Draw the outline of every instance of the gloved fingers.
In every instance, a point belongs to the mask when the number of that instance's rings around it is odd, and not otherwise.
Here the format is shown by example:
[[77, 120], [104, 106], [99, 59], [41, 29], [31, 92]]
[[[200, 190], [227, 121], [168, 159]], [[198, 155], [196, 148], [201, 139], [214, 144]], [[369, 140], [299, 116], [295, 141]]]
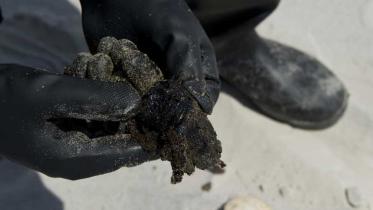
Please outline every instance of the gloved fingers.
[[198, 40], [195, 40], [195, 37], [188, 37], [188, 35], [181, 32], [172, 34], [169, 38], [169, 42], [165, 50], [166, 58], [167, 72], [171, 78], [176, 79], [183, 81], [189, 81], [191, 80], [203, 82], [204, 78], [201, 69], [201, 51], [198, 45]]
[[184, 82], [184, 85], [189, 91], [198, 101], [204, 111], [208, 113], [212, 112], [213, 107], [217, 100], [220, 88], [220, 81], [219, 79], [215, 53], [212, 45], [207, 35], [194, 15], [188, 10], [188, 6], [183, 2], [180, 8], [184, 8], [174, 18], [161, 22], [159, 28], [169, 28], [169, 34], [153, 35], [155, 36], [154, 40], [161, 46], [165, 46], [164, 52], [166, 56], [166, 61], [167, 73], [168, 78], [172, 78], [180, 80]]
[[204, 75], [205, 80], [210, 80], [219, 83], [219, 75], [216, 58], [215, 52], [211, 42], [208, 37], [203, 37], [200, 42], [201, 60], [202, 71]]
[[167, 70], [166, 76], [169, 78], [182, 81], [187, 90], [196, 98], [201, 106], [206, 112], [210, 112], [212, 110], [213, 104], [208, 97], [206, 86], [205, 76], [203, 72], [202, 61], [202, 56], [198, 36], [188, 37], [186, 32], [180, 32], [172, 34], [166, 49], [165, 50]]
[[52, 77], [57, 77], [59, 78], [54, 80], [50, 78], [46, 79], [50, 82], [44, 86], [49, 89], [50, 101], [54, 102], [53, 103], [52, 115], [55, 117], [67, 117], [83, 119], [98, 120], [122, 120], [127, 118], [138, 105], [141, 99], [136, 89], [135, 89], [128, 83], [124, 81], [119, 83], [104, 82], [85, 79], [81, 79], [64, 76], [49, 76]]
[[96, 139], [92, 139], [90, 143], [81, 145], [84, 149], [79, 152], [76, 157], [67, 158], [61, 160], [64, 165], [68, 165], [70, 167], [62, 171], [70, 171], [70, 173], [65, 175], [65, 178], [75, 180], [111, 172], [123, 167], [133, 167], [148, 161], [154, 160], [159, 157], [155, 154], [150, 154], [143, 150], [142, 147], [128, 137], [123, 136], [122, 138], [113, 136], [109, 136]]
[[127, 156], [115, 154], [110, 154], [106, 155], [99, 155], [95, 156], [81, 157], [70, 159], [66, 159], [58, 162], [65, 167], [57, 169], [51, 174], [46, 174], [53, 177], [59, 177], [72, 180], [77, 180], [108, 173], [115, 171], [123, 167], [131, 167], [139, 165], [143, 163], [152, 160], [145, 159], [145, 154], [141, 154], [144, 156]]
[[[206, 88], [209, 99], [211, 102], [211, 104], [215, 104], [217, 101], [220, 91], [221, 83], [218, 70], [215, 52], [211, 43], [207, 36], [202, 39], [200, 46], [202, 54], [202, 67], [204, 76], [206, 83]], [[207, 111], [209, 113], [211, 113], [213, 107], [209, 107]]]
[[166, 8], [170, 11], [167, 15], [163, 14], [153, 18], [159, 19], [157, 21], [147, 20], [149, 22], [154, 22], [146, 32], [152, 34], [152, 39], [162, 50], [166, 57], [166, 64], [167, 70], [172, 76], [185, 81], [192, 80], [196, 80], [200, 81], [204, 80], [203, 63], [204, 56], [207, 55], [204, 51], [209, 45], [208, 37], [200, 23], [184, 0], [173, 0], [169, 1], [164, 1], [164, 5], [160, 6], [158, 1], [153, 3], [153, 8]]
[[220, 92], [220, 82], [215, 53], [211, 43], [207, 36], [202, 36], [200, 41], [201, 61], [201, 69], [205, 82], [205, 86], [201, 86], [201, 84], [194, 81], [190, 81], [186, 82], [186, 86], [194, 96], [199, 102], [201, 106], [206, 113], [212, 113], [213, 107], [217, 100]]
[[[125, 134], [93, 138], [90, 138], [81, 132], [74, 131], [66, 132], [60, 130], [50, 125], [49, 126], [52, 130], [53, 135], [49, 137], [51, 145], [57, 143], [54, 146], [55, 149], [51, 151], [49, 156], [44, 157], [42, 167], [38, 169], [50, 176], [56, 177], [60, 177], [73, 180], [85, 178], [102, 174], [114, 171], [122, 167], [131, 167], [136, 166], [148, 161], [154, 160], [159, 158], [158, 154], [145, 152], [140, 145], [132, 139], [130, 135]], [[47, 146], [47, 148], [53, 148], [53, 146]]]
[[[183, 81], [185, 86], [198, 101], [204, 111], [210, 113], [217, 99], [220, 85], [218, 77], [214, 52], [206, 34], [195, 16], [184, 0], [144, 0], [125, 2], [118, 0], [111, 1], [102, 1], [98, 4], [90, 1], [82, 1], [84, 29], [89, 45], [96, 49], [99, 38], [107, 36], [112, 36], [118, 39], [125, 38], [130, 40], [137, 44], [140, 50], [146, 53], [161, 67], [166, 79], [173, 79]], [[102, 18], [104, 21], [95, 21]]]

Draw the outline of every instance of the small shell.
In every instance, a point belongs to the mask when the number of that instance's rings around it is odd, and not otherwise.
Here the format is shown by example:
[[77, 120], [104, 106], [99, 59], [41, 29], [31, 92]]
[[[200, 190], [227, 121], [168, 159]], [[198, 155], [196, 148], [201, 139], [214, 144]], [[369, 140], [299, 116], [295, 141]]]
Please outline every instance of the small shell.
[[271, 209], [267, 204], [260, 200], [256, 198], [249, 196], [244, 196], [242, 197], [237, 197], [227, 202], [224, 207], [224, 210], [271, 210]]

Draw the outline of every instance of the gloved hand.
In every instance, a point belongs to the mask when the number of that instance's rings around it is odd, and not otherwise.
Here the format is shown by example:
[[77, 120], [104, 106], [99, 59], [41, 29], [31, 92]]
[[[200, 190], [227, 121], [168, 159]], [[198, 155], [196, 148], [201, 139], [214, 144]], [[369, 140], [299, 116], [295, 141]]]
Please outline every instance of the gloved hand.
[[186, 3], [182, 0], [81, 0], [83, 17], [83, 25], [86, 39], [90, 48], [93, 53], [95, 52], [100, 39], [106, 36], [112, 36], [118, 39], [126, 38], [132, 41], [138, 46], [140, 50], [148, 54], [161, 68], [167, 79], [179, 79], [183, 81], [184, 85], [199, 102], [205, 112], [211, 113], [219, 95], [220, 85], [215, 55], [213, 48], [210, 41], [199, 22]]
[[18, 65], [4, 64], [0, 66], [0, 154], [53, 177], [61, 177], [71, 179], [80, 179], [113, 171], [123, 166], [134, 166], [157, 157], [144, 152], [140, 146], [128, 139], [123, 138], [123, 141], [114, 141], [109, 138], [103, 138], [91, 139], [76, 132], [61, 129], [50, 119], [65, 118], [72, 118], [96, 120], [111, 120], [115, 121], [130, 116], [140, 102], [140, 97], [132, 86], [124, 84], [118, 84], [79, 79], [50, 73]]

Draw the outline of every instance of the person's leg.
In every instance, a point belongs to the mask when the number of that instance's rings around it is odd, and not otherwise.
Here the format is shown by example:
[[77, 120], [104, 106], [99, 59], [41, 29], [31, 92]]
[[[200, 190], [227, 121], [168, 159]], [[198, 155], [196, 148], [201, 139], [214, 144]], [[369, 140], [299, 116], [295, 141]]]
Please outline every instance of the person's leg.
[[77, 53], [88, 50], [86, 45], [81, 25], [81, 15], [78, 9], [73, 6], [69, 1], [63, 0], [54, 1], [46, 0], [22, 0], [2, 1], [0, 0], [0, 4], [4, 20], [0, 25], [0, 63], [13, 63], [37, 68], [46, 69], [51, 72], [62, 73], [66, 65], [71, 63]]
[[190, 0], [190, 5], [193, 11], [200, 20], [211, 39], [216, 51], [221, 78], [240, 92], [255, 105], [264, 114], [297, 127], [312, 129], [318, 129], [328, 127], [337, 121], [343, 113], [346, 106], [348, 95], [342, 83], [322, 64], [310, 56], [299, 51], [276, 42], [261, 38], [255, 31], [255, 27], [275, 9], [279, 2], [278, 0], [233, 0], [229, 1], [221, 0]]
[[244, 24], [247, 28], [253, 29], [262, 21], [269, 15], [270, 15], [279, 4], [280, 0], [209, 0], [187, 0], [188, 5], [190, 6], [194, 13], [198, 18], [206, 31], [210, 36], [215, 36], [235, 27], [240, 26]]

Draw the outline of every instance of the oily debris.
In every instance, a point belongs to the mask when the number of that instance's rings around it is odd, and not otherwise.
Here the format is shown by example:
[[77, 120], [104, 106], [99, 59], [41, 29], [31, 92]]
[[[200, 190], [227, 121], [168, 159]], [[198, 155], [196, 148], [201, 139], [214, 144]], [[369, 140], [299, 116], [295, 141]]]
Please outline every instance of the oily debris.
[[209, 182], [205, 183], [205, 184], [201, 186], [202, 191], [209, 192], [212, 188], [212, 183], [210, 182]]
[[[136, 140], [146, 151], [158, 153], [162, 160], [167, 160], [171, 162], [173, 173], [171, 180], [173, 184], [181, 182], [184, 174], [192, 175], [196, 167], [203, 170], [213, 168], [221, 168], [226, 165], [220, 160], [222, 149], [221, 144], [206, 114], [202, 111], [197, 102], [179, 81], [165, 80], [161, 71], [154, 62], [150, 60], [148, 56], [138, 50], [135, 44], [128, 40], [118, 40], [112, 37], [105, 37], [100, 42], [95, 56], [85, 53], [79, 54], [73, 63], [65, 69], [65, 74], [77, 77], [104, 81], [119, 82], [130, 82], [143, 98], [137, 114], [129, 120], [121, 122], [117, 125], [104, 123], [101, 127], [113, 133], [130, 135], [132, 139]], [[102, 134], [106, 132], [97, 132], [98, 126], [94, 132]], [[85, 134], [90, 136], [88, 132], [86, 128]], [[114, 125], [116, 128], [111, 129]]]
[[224, 162], [222, 166], [216, 166], [208, 169], [209, 172], [216, 175], [221, 175], [225, 173], [226, 172], [225, 169], [226, 164], [225, 166]]

